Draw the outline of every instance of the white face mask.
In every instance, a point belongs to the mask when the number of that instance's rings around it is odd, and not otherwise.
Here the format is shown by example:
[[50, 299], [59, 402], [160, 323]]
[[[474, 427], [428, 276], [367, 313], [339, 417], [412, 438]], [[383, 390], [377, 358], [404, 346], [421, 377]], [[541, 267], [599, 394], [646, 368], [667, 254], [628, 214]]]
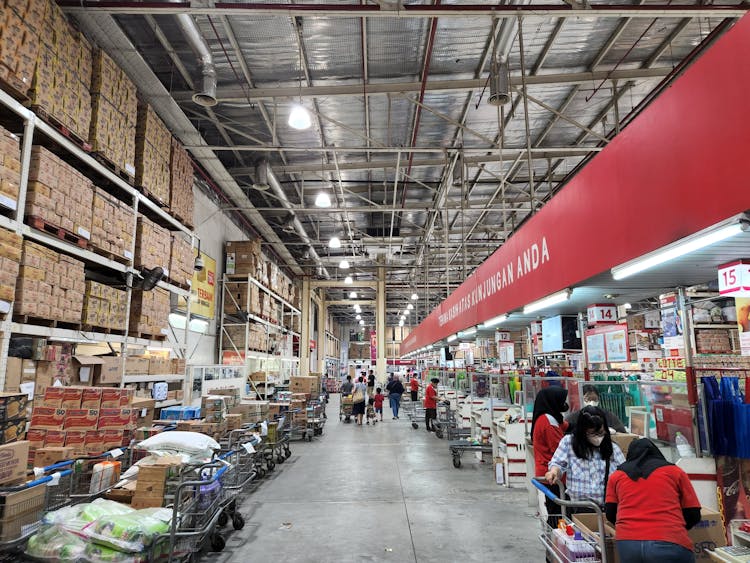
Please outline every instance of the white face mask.
[[589, 442], [596, 447], [599, 447], [603, 441], [604, 437], [600, 436], [596, 436], [598, 437], [592, 437], [588, 438]]
[[595, 401], [594, 400], [590, 401], [584, 401], [584, 405], [586, 406], [597, 407], [599, 406], [599, 401]]

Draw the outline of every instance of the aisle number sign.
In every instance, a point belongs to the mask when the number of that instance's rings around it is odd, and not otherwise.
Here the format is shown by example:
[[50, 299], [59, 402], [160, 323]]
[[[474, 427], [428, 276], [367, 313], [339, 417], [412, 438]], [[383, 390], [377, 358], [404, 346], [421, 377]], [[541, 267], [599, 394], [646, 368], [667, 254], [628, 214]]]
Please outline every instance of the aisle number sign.
[[720, 295], [724, 295], [732, 297], [750, 297], [750, 261], [744, 260], [738, 260], [731, 263], [723, 265], [719, 267], [718, 275], [719, 291]]
[[588, 324], [592, 326], [599, 324], [613, 324], [617, 323], [618, 318], [616, 305], [610, 304], [592, 304], [587, 307], [587, 314]]

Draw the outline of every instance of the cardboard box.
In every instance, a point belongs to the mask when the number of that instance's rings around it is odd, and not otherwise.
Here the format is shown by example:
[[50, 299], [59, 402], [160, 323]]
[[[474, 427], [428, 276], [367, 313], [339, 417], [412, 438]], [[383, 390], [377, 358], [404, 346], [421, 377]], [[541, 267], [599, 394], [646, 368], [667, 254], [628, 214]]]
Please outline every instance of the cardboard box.
[[130, 504], [134, 496], [137, 484], [136, 481], [127, 481], [121, 486], [115, 487], [111, 489], [104, 496], [109, 500], [126, 504]]
[[61, 404], [61, 408], [68, 409], [80, 409], [83, 391], [83, 388], [79, 387], [63, 387], [63, 395]]
[[65, 446], [73, 449], [74, 455], [79, 456], [86, 455], [85, 442], [87, 430], [67, 430], [65, 438]]
[[43, 429], [30, 429], [27, 433], [26, 437], [31, 449], [37, 449], [45, 447], [45, 442], [47, 430]]
[[20, 358], [10, 357], [7, 359], [6, 376], [4, 390], [10, 393], [17, 393], [20, 388], [20, 383], [28, 381], [35, 381], [36, 366], [33, 360], [24, 360]]
[[[12, 484], [25, 479], [26, 474], [27, 462], [29, 455], [29, 444], [26, 440], [0, 446], [0, 485]], [[38, 488], [44, 489], [43, 486]]]
[[126, 408], [130, 406], [133, 399], [134, 393], [133, 389], [102, 388], [101, 407], [102, 409], [107, 408], [107, 409], [114, 408]]
[[65, 445], [66, 437], [66, 432], [62, 430], [47, 430], [45, 437], [45, 447], [61, 447]]
[[87, 430], [85, 437], [85, 450], [88, 455], [94, 455], [99, 454], [105, 451], [104, 440], [104, 431], [96, 430]]
[[125, 375], [144, 375], [149, 373], [149, 358], [144, 356], [129, 356], [126, 358], [125, 369]]
[[6, 393], [0, 393], [0, 421], [14, 419], [26, 416], [26, 410], [28, 402], [28, 394]]
[[[584, 535], [598, 539], [598, 526], [597, 515], [584, 513], [573, 515], [573, 522], [578, 525]], [[618, 563], [619, 559], [616, 548], [615, 533], [614, 528], [607, 522], [605, 517], [604, 525], [605, 535], [605, 547], [608, 562]]]
[[627, 453], [630, 443], [642, 437], [635, 434], [625, 433], [613, 433], [611, 435], [612, 441], [618, 445], [622, 451], [624, 456], [627, 456]]
[[101, 407], [102, 389], [97, 387], [91, 387], [87, 388], [83, 388], [80, 407], [87, 409], [98, 409]]
[[31, 427], [37, 429], [59, 430], [63, 428], [66, 415], [66, 409], [43, 407], [34, 407], [31, 420]]
[[116, 384], [120, 384], [122, 380], [122, 362], [120, 357], [108, 356], [99, 357], [103, 362], [100, 366], [99, 371], [94, 376], [94, 383], [97, 385]]
[[93, 356], [84, 356], [78, 355], [72, 357], [75, 375], [73, 380], [84, 385], [93, 385], [96, 375], [101, 373], [101, 369], [105, 362], [105, 360], [99, 357]]
[[138, 427], [151, 426], [153, 422], [154, 414], [154, 410], [156, 402], [154, 399], [142, 398], [134, 398], [131, 407], [136, 413], [136, 424]]
[[152, 426], [150, 427], [140, 427], [135, 430], [135, 438], [136, 442], [142, 441], [163, 431], [165, 427], [159, 426]]
[[157, 357], [150, 357], [148, 361], [148, 369], [147, 373], [151, 375], [166, 374], [171, 373], [172, 363], [170, 359]]
[[62, 408], [62, 403], [64, 396], [64, 387], [48, 387], [41, 393], [42, 397], [41, 406], [52, 408]]
[[98, 417], [98, 430], [117, 430], [130, 429], [134, 428], [133, 420], [132, 419], [133, 413], [132, 409], [126, 409], [118, 408], [114, 409], [108, 408], [103, 408], [99, 410]]
[[66, 430], [70, 429], [91, 430], [97, 429], [97, 423], [98, 423], [101, 411], [97, 409], [71, 409], [66, 411], [63, 428]]
[[178, 477], [182, 465], [182, 459], [178, 456], [166, 456], [152, 460], [154, 463], [140, 464], [134, 500], [139, 497], [146, 497], [154, 499], [160, 499], [163, 503], [163, 498], [168, 480], [175, 479]]
[[102, 443], [103, 451], [107, 451], [112, 449], [121, 447], [124, 441], [124, 430], [101, 430], [102, 439]]
[[137, 494], [131, 497], [130, 504], [133, 509], [138, 510], [149, 508], [158, 508], [163, 506], [164, 502], [163, 495], [162, 497], [156, 496], [142, 496], [149, 493]]
[[25, 437], [26, 432], [27, 420], [25, 417], [17, 418], [18, 419], [7, 420], [0, 422], [0, 444], [5, 444], [21, 440]]
[[224, 417], [226, 422], [228, 431], [236, 430], [241, 428], [243, 423], [242, 416], [241, 414], [228, 414]]
[[74, 448], [62, 446], [64, 447], [44, 447], [35, 449], [34, 466], [37, 467], [46, 467], [62, 461], [66, 461], [73, 458]]

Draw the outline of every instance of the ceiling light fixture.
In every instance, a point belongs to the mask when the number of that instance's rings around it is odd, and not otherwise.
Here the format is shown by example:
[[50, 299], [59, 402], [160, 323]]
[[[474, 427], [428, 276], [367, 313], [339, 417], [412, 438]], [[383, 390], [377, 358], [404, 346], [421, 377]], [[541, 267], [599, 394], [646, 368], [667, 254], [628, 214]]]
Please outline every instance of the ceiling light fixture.
[[410, 311], [414, 309], [413, 305], [410, 302], [407, 306], [407, 310], [411, 310]]
[[484, 329], [491, 328], [502, 323], [506, 321], [508, 316], [504, 314], [490, 319], [481, 324], [480, 328]]
[[360, 326], [364, 326], [365, 322], [364, 320], [359, 320], [359, 322]]
[[403, 314], [407, 316], [411, 314], [409, 313], [412, 312], [408, 309], [406, 310], [405, 310]]
[[360, 314], [357, 314], [355, 317], [355, 319], [359, 321], [362, 318]]
[[334, 236], [329, 240], [328, 247], [332, 249], [338, 249], [342, 247], [341, 241], [338, 237]]
[[471, 328], [467, 329], [458, 333], [459, 337], [463, 337], [470, 336], [476, 334], [477, 330], [474, 326]]
[[361, 307], [357, 304], [354, 305], [354, 310], [358, 313], [362, 312], [361, 311]]
[[356, 291], [351, 291], [349, 294], [349, 298], [351, 299], [355, 299], [357, 298], [357, 294]]
[[302, 130], [309, 129], [312, 124], [311, 117], [307, 109], [300, 104], [295, 104], [290, 112], [288, 120], [288, 125], [297, 130]]
[[656, 251], [611, 269], [614, 280], [621, 280], [654, 267], [725, 240], [748, 230], [750, 223], [741, 220], [734, 223], [710, 228], [679, 240]]
[[344, 269], [345, 270], [350, 268], [350, 264], [348, 260], [344, 259], [340, 261], [339, 266], [340, 269]]
[[570, 299], [572, 293], [572, 289], [566, 289], [559, 292], [555, 293], [529, 304], [524, 307], [523, 312], [525, 314], [530, 314], [538, 311], [564, 302]]
[[405, 323], [404, 322], [403, 320], [400, 320], [398, 324], [399, 327], [403, 327]]
[[632, 305], [630, 303], [626, 303], [624, 304], [623, 305], [623, 309], [628, 310], [632, 308]]
[[418, 300], [419, 297], [417, 293], [412, 293], [411, 298], [413, 300]]
[[327, 208], [331, 207], [331, 200], [329, 196], [326, 192], [320, 192], [316, 197], [315, 206], [321, 208]]
[[344, 283], [347, 284], [351, 284], [353, 283], [353, 279], [352, 276], [346, 276], [344, 280]]

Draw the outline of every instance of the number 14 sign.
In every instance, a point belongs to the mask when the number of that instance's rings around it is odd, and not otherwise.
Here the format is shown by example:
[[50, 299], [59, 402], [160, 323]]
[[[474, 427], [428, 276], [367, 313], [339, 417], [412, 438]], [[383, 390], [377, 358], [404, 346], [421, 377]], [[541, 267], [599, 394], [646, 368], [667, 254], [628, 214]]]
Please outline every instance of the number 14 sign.
[[588, 324], [591, 326], [601, 324], [610, 324], [617, 323], [618, 318], [616, 305], [610, 304], [592, 304], [587, 307], [587, 314]]
[[725, 264], [719, 267], [718, 274], [719, 291], [720, 295], [724, 295], [732, 297], [750, 297], [750, 261], [746, 260], [738, 260], [731, 263]]

